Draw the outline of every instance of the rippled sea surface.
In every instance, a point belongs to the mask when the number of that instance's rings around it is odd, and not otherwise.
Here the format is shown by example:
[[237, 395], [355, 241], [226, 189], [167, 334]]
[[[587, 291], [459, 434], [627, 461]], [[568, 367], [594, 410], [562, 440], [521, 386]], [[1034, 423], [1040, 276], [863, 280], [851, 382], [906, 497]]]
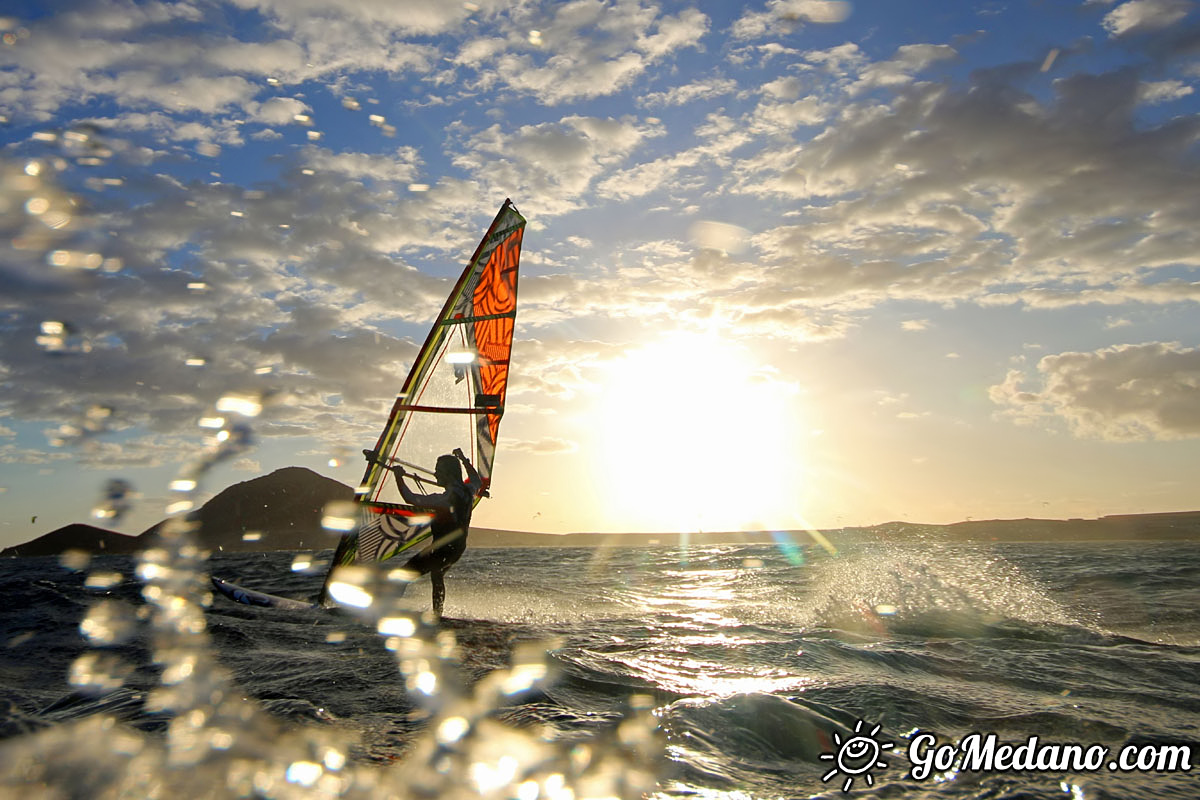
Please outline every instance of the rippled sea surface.
[[[187, 593], [134, 559], [108, 556], [71, 571], [54, 559], [11, 559], [0, 567], [0, 787], [32, 796], [163, 796], [193, 786], [197, 796], [472, 796], [570, 800], [586, 796], [764, 797], [842, 796], [847, 773], [829, 774], [838, 742], [875, 729], [885, 765], [854, 774], [854, 797], [1200, 797], [1200, 772], [1053, 771], [992, 773], [937, 770], [923, 782], [911, 778], [907, 745], [921, 731], [951, 743], [972, 732], [996, 733], [1001, 741], [1100, 744], [1115, 752], [1127, 744], [1187, 744], [1200, 755], [1200, 543], [944, 544], [913, 541], [843, 545], [835, 554], [814, 546], [470, 549], [449, 577], [446, 619], [440, 628], [420, 621], [430, 593], [427, 580], [412, 584], [395, 611], [368, 617], [335, 611], [289, 612], [238, 606], [218, 597], [189, 615]], [[318, 591], [323, 574], [289, 553], [220, 555], [196, 564], [191, 588], [202, 587], [203, 570], [264, 591], [303, 598]]]

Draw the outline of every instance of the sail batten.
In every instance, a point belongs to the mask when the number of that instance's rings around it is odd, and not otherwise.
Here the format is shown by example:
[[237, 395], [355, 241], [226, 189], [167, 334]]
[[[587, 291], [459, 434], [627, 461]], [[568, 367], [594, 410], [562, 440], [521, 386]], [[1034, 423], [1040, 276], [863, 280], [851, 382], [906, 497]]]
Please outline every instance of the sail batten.
[[440, 321], [436, 324], [444, 326], [450, 325], [469, 324], [484, 321], [509, 318], [515, 318], [515, 311], [502, 313], [450, 319]]
[[[397, 463], [416, 465], [421, 472], [431, 473], [437, 457], [461, 448], [483, 478], [484, 492], [490, 487], [500, 421], [504, 410], [515, 321], [519, 264], [525, 220], [507, 199], [478, 245], [429, 332], [405, 380], [369, 460], [359, 496], [361, 509], [359, 529], [342, 536], [329, 574], [339, 565], [384, 560], [407, 552], [428, 537], [428, 514], [404, 503], [384, 464]], [[320, 602], [326, 602], [329, 577]]]
[[407, 411], [413, 411], [439, 414], [485, 414], [494, 412], [495, 407], [445, 407], [418, 405], [406, 405], [401, 408]]

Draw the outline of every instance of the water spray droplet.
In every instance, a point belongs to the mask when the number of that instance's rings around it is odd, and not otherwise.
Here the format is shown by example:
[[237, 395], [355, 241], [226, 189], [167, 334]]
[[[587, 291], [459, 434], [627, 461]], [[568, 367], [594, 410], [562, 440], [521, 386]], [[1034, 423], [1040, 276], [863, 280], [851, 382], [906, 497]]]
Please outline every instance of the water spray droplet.
[[73, 571], [81, 571], [87, 568], [91, 558], [91, 554], [85, 550], [77, 549], [70, 549], [61, 554], [59, 561], [60, 565], [64, 568]]
[[124, 579], [121, 573], [108, 571], [97, 571], [88, 575], [84, 583], [85, 588], [103, 590], [109, 589], [118, 584]]
[[342, 533], [354, 530], [359, 526], [359, 505], [351, 501], [334, 501], [327, 504], [324, 509], [321, 524], [324, 529], [334, 532]]
[[109, 692], [122, 687], [134, 668], [115, 655], [108, 653], [87, 652], [77, 658], [71, 666], [68, 677], [69, 683], [84, 692], [100, 694]]
[[111, 646], [121, 644], [128, 640], [136, 630], [137, 620], [129, 604], [114, 600], [104, 600], [93, 606], [80, 624], [80, 630], [93, 646]]

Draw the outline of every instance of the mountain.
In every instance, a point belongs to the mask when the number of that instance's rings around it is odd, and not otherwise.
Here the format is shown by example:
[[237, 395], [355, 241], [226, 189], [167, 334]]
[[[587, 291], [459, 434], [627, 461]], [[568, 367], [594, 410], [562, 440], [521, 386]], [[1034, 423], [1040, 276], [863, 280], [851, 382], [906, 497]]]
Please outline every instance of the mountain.
[[55, 530], [22, 544], [0, 550], [0, 557], [58, 555], [70, 550], [81, 550], [96, 554], [131, 554], [136, 552], [142, 547], [140, 537], [123, 534], [81, 523], [74, 523]]
[[1143, 540], [1147, 541], [1192, 540], [1200, 538], [1200, 511], [1189, 511], [1102, 516], [1096, 519], [1049, 520], [1041, 519], [969, 521], [939, 527], [955, 539], [966, 540], [1022, 541], [1112, 541]]
[[[324, 506], [333, 500], [353, 500], [353, 489], [305, 468], [287, 467], [254, 479], [229, 486], [188, 516], [200, 525], [194, 538], [201, 547], [214, 551], [247, 551], [311, 549], [316, 550], [335, 547], [338, 539], [321, 527]], [[71, 524], [30, 541], [0, 551], [0, 557], [17, 556], [55, 555], [74, 549], [99, 555], [135, 553], [156, 542], [165, 519], [136, 537], [82, 524]]]
[[[286, 467], [267, 475], [227, 487], [188, 517], [200, 525], [196, 537], [200, 546], [213, 551], [242, 551], [324, 549], [336, 546], [339, 537], [321, 528], [324, 506], [333, 501], [351, 501], [354, 497], [352, 488], [304, 468]], [[162, 521], [140, 535], [139, 539], [153, 539], [166, 521]]]

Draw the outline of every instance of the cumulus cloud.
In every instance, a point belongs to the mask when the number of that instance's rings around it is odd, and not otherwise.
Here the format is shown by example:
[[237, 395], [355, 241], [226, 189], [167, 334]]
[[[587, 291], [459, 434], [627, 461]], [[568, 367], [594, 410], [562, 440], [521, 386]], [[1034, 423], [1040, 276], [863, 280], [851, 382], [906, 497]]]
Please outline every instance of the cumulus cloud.
[[879, 87], [898, 87], [912, 82], [915, 75], [923, 71], [936, 62], [955, 58], [959, 54], [949, 45], [916, 44], [900, 46], [891, 60], [870, 64], [861, 71], [859, 78], [851, 88], [852, 93], [856, 93]]
[[1178, 80], [1168, 80], [1164, 81], [1157, 81], [1145, 82], [1140, 85], [1138, 95], [1140, 100], [1148, 104], [1158, 104], [1177, 100], [1192, 94], [1193, 88]]
[[858, 45], [852, 42], [848, 42], [822, 51], [809, 51], [804, 53], [803, 58], [807, 61], [818, 66], [836, 77], [857, 69], [870, 61]]
[[[372, 156], [309, 147], [294, 152], [281, 177], [247, 189], [234, 185], [136, 173], [137, 194], [98, 192], [87, 197], [89, 216], [64, 229], [65, 240], [45, 247], [91, 245], [119, 266], [112, 272], [74, 276], [48, 268], [47, 259], [32, 251], [27, 273], [15, 271], [12, 259], [0, 271], [6, 289], [0, 311], [13, 334], [0, 341], [0, 369], [7, 385], [0, 411], [17, 419], [82, 420], [93, 406], [111, 409], [108, 430], [142, 429], [149, 432], [114, 449], [102, 436], [93, 436], [80, 457], [109, 465], [170, 463], [203, 443], [197, 420], [223, 394], [236, 391], [275, 400], [255, 425], [261, 435], [370, 438], [411, 362], [424, 328], [446, 297], [454, 269], [478, 239], [483, 226], [480, 197], [436, 188], [418, 198], [396, 192], [411, 179], [420, 159], [410, 147]], [[91, 347], [75, 354], [49, 353], [36, 339], [43, 322], [60, 320]], [[419, 247], [422, 254], [437, 253], [440, 278], [414, 268], [397, 251]], [[335, 408], [325, 402], [334, 393], [343, 399]], [[8, 449], [12, 459], [28, 455]]]
[[483, 37], [465, 44], [453, 62], [478, 73], [478, 87], [487, 88], [499, 84], [519, 93], [531, 95], [543, 104], [554, 105], [572, 100], [605, 96], [627, 87], [651, 65], [681, 49], [698, 46], [710, 23], [706, 15], [691, 7], [672, 15], [662, 15], [657, 7], [640, 2], [623, 2], [611, 5], [600, 0], [577, 0], [545, 9], [533, 8], [525, 13], [516, 11], [503, 21], [504, 37]]
[[[164, 113], [179, 121], [198, 121], [197, 115], [244, 114], [251, 121], [283, 125], [305, 104], [292, 98], [276, 97], [278, 88], [340, 71], [374, 69], [398, 75], [409, 71], [427, 72], [437, 60], [436, 50], [420, 42], [405, 41], [399, 36], [446, 29], [467, 14], [462, 7], [451, 5], [441, 12], [424, 3], [339, 4], [316, 10], [287, 2], [245, 3], [262, 11], [270, 34], [259, 40], [242, 40], [229, 35], [223, 9], [182, 2], [133, 5], [112, 0], [84, 0], [67, 12], [24, 21], [30, 35], [17, 46], [0, 48], [0, 63], [10, 74], [0, 98], [0, 112], [12, 119], [49, 120], [63, 109], [103, 100], [115, 104], [117, 109]], [[260, 33], [249, 26], [244, 35]]]
[[787, 35], [805, 23], [828, 24], [844, 21], [851, 13], [851, 4], [842, 0], [769, 0], [764, 11], [747, 11], [733, 24], [731, 32], [734, 37], [740, 39], [760, 38], [769, 35]]
[[[983, 303], [1022, 302], [1043, 307], [1088, 303], [1173, 302], [1197, 298], [1195, 282], [1153, 274], [1158, 271], [1200, 265], [1200, 236], [1187, 221], [1200, 215], [1200, 196], [1189, 189], [1200, 176], [1188, 153], [1200, 127], [1193, 116], [1148, 125], [1135, 116], [1145, 91], [1134, 73], [1124, 70], [1098, 75], [1079, 74], [1056, 81], [1054, 98], [1044, 102], [1015, 88], [1004, 74], [978, 73], [965, 88], [918, 82], [902, 86], [888, 103], [843, 99], [833, 121], [809, 142], [769, 141], [734, 164], [732, 191], [750, 195], [773, 194], [804, 202], [798, 223], [763, 229], [754, 241], [772, 263], [792, 265], [786, 273], [790, 285], [809, 287], [810, 297], [838, 297], [868, 305], [886, 296], [906, 296], [936, 301], [971, 298]], [[888, 62], [928, 63], [946, 51], [921, 49]]]
[[1117, 6], [1104, 17], [1102, 25], [1113, 36], [1120, 36], [1133, 32], [1166, 28], [1182, 20], [1191, 11], [1192, 3], [1188, 0], [1130, 0]]
[[702, 164], [703, 153], [699, 150], [693, 149], [652, 161], [640, 164], [613, 174], [599, 183], [598, 188], [601, 197], [624, 199], [644, 196], [662, 188], [684, 169]]
[[364, 153], [343, 151], [335, 152], [325, 148], [309, 147], [305, 155], [305, 162], [312, 168], [339, 174], [355, 180], [391, 181], [406, 184], [412, 182], [418, 176], [422, 161], [416, 149], [410, 146], [401, 146], [389, 154], [376, 155]]
[[1077, 437], [1113, 440], [1179, 439], [1200, 436], [1200, 348], [1187, 348], [1179, 344], [1155, 342], [1137, 345], [1120, 345], [1089, 352], [1069, 352], [1043, 357], [1037, 365], [1041, 386], [1032, 390], [1025, 388], [1027, 377], [1021, 370], [1010, 371], [1002, 383], [989, 388], [990, 397], [1015, 419], [1027, 423], [1053, 415], [1064, 420]]
[[676, 86], [664, 91], [648, 93], [639, 97], [637, 101], [639, 105], [651, 107], [656, 106], [679, 106], [696, 100], [712, 98], [731, 93], [737, 90], [737, 82], [731, 79], [725, 79], [713, 78]]
[[350, 0], [332, 5], [316, 0], [234, 0], [235, 4], [267, 13], [283, 25], [294, 30], [305, 30], [320, 23], [340, 20], [368, 26], [383, 27], [394, 32], [432, 34], [445, 32], [463, 23], [471, 13], [465, 4], [446, 3], [434, 4], [418, 0], [389, 0], [383, 3], [372, 0]]
[[455, 156], [455, 164], [471, 171], [482, 184], [499, 187], [505, 193], [538, 198], [540, 209], [545, 215], [556, 215], [582, 206], [584, 194], [598, 177], [622, 161], [646, 139], [662, 135], [661, 126], [626, 118], [618, 119], [571, 115], [554, 122], [522, 126], [510, 131], [497, 124], [475, 134], [467, 141], [465, 150]]
[[272, 97], [260, 103], [248, 104], [247, 110], [254, 119], [269, 125], [287, 125], [293, 123], [297, 115], [311, 113], [311, 108], [304, 102], [294, 98], [286, 97]]
[[621, 353], [619, 344], [594, 340], [580, 340], [564, 336], [542, 339], [527, 335], [514, 340], [513, 359], [515, 370], [510, 387], [510, 397], [548, 397], [565, 400], [593, 393], [599, 388], [593, 377], [598, 367]]

